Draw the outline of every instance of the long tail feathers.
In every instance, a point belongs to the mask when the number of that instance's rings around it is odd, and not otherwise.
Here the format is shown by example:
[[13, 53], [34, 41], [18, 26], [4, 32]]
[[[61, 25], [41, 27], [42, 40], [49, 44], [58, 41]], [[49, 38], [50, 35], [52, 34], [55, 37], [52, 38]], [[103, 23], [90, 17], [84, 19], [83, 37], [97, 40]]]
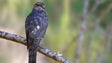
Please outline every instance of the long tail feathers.
[[35, 41], [34, 39], [34, 44], [30, 46], [29, 47], [29, 63], [36, 63], [37, 49], [38, 51], [39, 44], [41, 40], [42, 39], [38, 40], [40, 39], [36, 39]]
[[37, 51], [34, 50], [34, 51], [29, 50], [29, 63], [36, 63], [36, 59]]

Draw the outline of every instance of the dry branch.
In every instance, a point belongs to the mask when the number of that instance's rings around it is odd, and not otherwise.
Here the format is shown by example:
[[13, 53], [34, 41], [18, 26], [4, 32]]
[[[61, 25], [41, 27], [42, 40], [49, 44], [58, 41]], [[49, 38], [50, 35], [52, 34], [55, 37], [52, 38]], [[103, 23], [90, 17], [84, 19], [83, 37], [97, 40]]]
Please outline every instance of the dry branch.
[[84, 37], [86, 29], [87, 29], [86, 20], [88, 12], [89, 0], [85, 0], [84, 3], [83, 14], [82, 15], [81, 26], [79, 34], [79, 36], [77, 48], [75, 52], [75, 58], [74, 63], [79, 63], [80, 56], [80, 52], [81, 53], [84, 41]]
[[105, 19], [106, 16], [111, 12], [112, 8], [112, 4], [109, 4], [107, 8], [101, 13], [100, 17], [99, 17], [94, 21], [96, 22], [90, 25], [89, 24], [87, 29], [89, 30], [93, 28], [98, 27], [100, 23], [101, 23], [103, 19]]
[[[39, 52], [57, 61], [57, 62], [64, 63], [73, 63], [71, 62], [62, 55], [63, 54], [53, 52], [50, 50], [44, 47], [39, 46], [41, 47], [39, 47]], [[25, 45], [26, 45], [26, 39], [25, 38], [15, 34], [7, 33], [9, 32], [0, 31], [0, 38], [1, 38], [13, 41], [17, 43], [19, 43]]]

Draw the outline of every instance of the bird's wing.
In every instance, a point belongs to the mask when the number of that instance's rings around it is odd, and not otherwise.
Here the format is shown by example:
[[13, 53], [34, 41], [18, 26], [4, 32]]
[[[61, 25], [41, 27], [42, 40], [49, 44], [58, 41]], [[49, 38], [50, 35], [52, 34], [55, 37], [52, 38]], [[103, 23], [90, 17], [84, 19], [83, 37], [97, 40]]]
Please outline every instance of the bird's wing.
[[37, 18], [34, 17], [32, 18], [30, 18], [26, 19], [26, 25], [25, 23], [26, 27], [25, 25], [26, 29], [26, 35], [28, 35], [33, 39], [37, 38], [39, 33], [40, 33], [40, 31], [42, 24], [40, 20], [40, 18], [36, 17]]

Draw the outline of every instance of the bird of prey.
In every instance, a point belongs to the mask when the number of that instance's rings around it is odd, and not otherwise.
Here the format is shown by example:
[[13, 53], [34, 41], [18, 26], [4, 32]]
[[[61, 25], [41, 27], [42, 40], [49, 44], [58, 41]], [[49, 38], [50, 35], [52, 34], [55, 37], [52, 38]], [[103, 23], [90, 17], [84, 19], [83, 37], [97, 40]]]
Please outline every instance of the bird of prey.
[[45, 3], [43, 2], [37, 2], [34, 6], [31, 12], [27, 17], [25, 23], [26, 36], [27, 44], [27, 48], [29, 52], [29, 61], [27, 62], [32, 63], [36, 63], [36, 59], [37, 51], [39, 47], [39, 44], [42, 38], [44, 38], [44, 36], [46, 32], [46, 30], [48, 26], [48, 15], [46, 11], [45, 10]]

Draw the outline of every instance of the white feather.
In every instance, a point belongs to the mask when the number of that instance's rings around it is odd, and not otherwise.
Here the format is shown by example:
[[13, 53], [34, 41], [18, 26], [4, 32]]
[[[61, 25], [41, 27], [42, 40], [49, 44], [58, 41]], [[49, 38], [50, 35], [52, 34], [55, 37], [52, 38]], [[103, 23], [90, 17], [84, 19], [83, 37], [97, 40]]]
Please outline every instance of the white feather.
[[38, 24], [37, 29], [40, 29], [40, 26]]

